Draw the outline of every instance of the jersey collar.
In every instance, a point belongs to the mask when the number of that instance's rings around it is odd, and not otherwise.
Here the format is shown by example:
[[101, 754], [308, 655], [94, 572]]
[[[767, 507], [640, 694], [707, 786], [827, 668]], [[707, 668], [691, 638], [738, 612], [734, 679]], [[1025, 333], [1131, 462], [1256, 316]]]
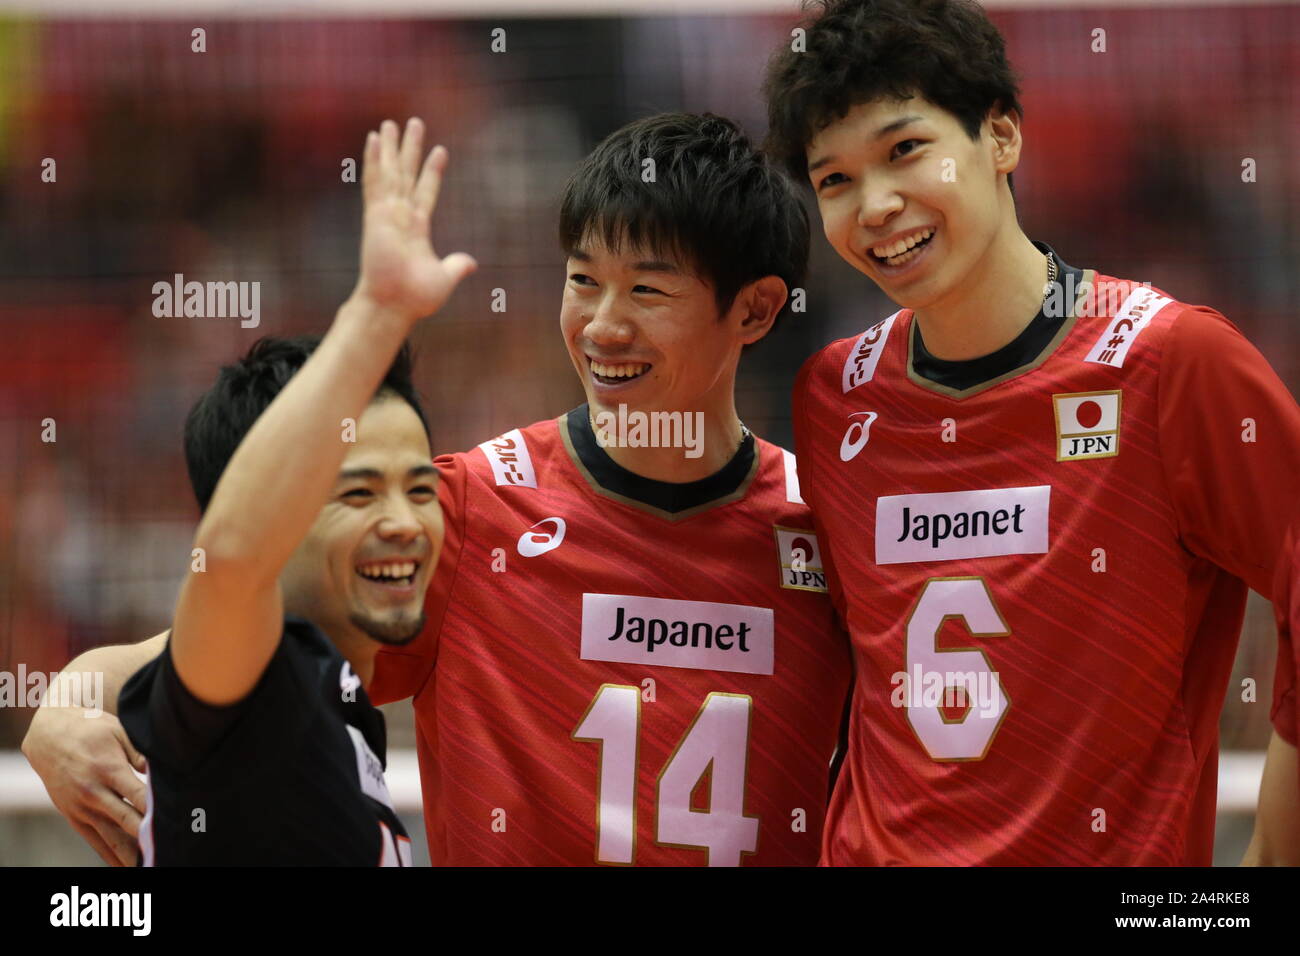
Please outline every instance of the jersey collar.
[[936, 358], [926, 349], [919, 326], [913, 315], [908, 340], [907, 374], [910, 380], [918, 386], [958, 399], [966, 398], [1039, 367], [1050, 357], [1072, 330], [1087, 289], [1095, 279], [1096, 271], [1080, 269], [1067, 264], [1047, 244], [1036, 241], [1032, 244], [1044, 254], [1051, 253], [1058, 263], [1058, 283], [1065, 294], [1064, 308], [1060, 314], [1047, 315], [1046, 304], [1014, 340], [988, 355], [968, 360], [953, 361]]
[[665, 482], [640, 476], [616, 463], [600, 445], [592, 429], [588, 404], [583, 404], [560, 418], [558, 424], [563, 443], [577, 469], [596, 493], [671, 521], [676, 521], [743, 497], [757, 472], [759, 459], [754, 436], [747, 433], [732, 459], [717, 472], [702, 479], [684, 483]]

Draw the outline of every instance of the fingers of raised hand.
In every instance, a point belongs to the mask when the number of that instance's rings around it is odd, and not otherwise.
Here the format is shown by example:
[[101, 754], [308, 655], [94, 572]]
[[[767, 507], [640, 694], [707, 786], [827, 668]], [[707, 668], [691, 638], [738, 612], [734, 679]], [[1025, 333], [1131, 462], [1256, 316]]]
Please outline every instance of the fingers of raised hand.
[[399, 153], [399, 167], [401, 186], [403, 195], [409, 195], [415, 183], [419, 171], [424, 135], [424, 124], [420, 119], [412, 117], [408, 121], [402, 140]]
[[430, 215], [436, 203], [447, 158], [445, 148], [435, 147], [422, 161], [425, 127], [419, 118], [412, 117], [400, 137], [397, 122], [384, 119], [378, 132], [368, 133], [363, 156], [362, 184], [363, 196], [368, 204], [384, 198], [414, 199], [415, 210], [425, 216]]
[[367, 135], [363, 156], [362, 171], [362, 189], [365, 202], [371, 202], [378, 197], [382, 173], [380, 166], [381, 142], [380, 134], [371, 130]]
[[454, 289], [462, 280], [477, 269], [477, 261], [471, 256], [462, 252], [455, 252], [442, 259], [442, 267], [450, 283], [450, 288]]
[[398, 127], [394, 121], [385, 119], [381, 124], [379, 131], [370, 131], [367, 136], [364, 153], [362, 176], [363, 196], [368, 203], [399, 192], [401, 180], [398, 162]]
[[400, 132], [397, 122], [386, 118], [381, 124], [379, 132], [380, 140], [380, 168], [382, 176], [382, 182], [390, 191], [399, 180], [398, 173], [399, 139]]
[[436, 205], [442, 182], [442, 177], [447, 165], [448, 155], [446, 148], [440, 145], [430, 151], [421, 169], [419, 177], [415, 185], [414, 197], [417, 210], [423, 216], [431, 216]]

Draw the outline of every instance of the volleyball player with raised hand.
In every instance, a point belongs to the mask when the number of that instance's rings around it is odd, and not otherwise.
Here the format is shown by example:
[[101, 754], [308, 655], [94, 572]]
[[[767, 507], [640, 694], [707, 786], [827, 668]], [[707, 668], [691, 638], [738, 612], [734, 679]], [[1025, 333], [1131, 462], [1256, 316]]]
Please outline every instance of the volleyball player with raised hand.
[[[711, 115], [661, 114], [633, 122], [607, 137], [578, 167], [561, 201], [560, 240], [567, 259], [558, 326], [588, 401], [581, 406], [435, 460], [445, 539], [426, 603], [428, 623], [416, 641], [380, 651], [370, 692], [379, 703], [413, 696], [430, 859], [436, 865], [812, 865], [816, 863], [830, 774], [850, 674], [847, 648], [825, 591], [820, 554], [790, 454], [748, 432], [736, 412], [735, 378], [742, 351], [768, 334], [806, 270], [810, 223], [791, 185], [733, 122]], [[27, 752], [53, 794], [103, 785], [110, 806], [119, 785], [58, 755], [89, 750], [111, 769], [126, 759], [106, 725], [91, 730], [46, 712], [34, 719]], [[119, 660], [149, 653], [145, 644], [88, 652]], [[107, 833], [128, 854], [130, 819]]]
[[412, 387], [404, 341], [415, 322], [438, 309], [475, 262], [460, 252], [440, 259], [429, 244], [429, 224], [447, 154], [440, 146], [420, 165], [423, 125], [412, 120], [399, 147], [396, 123], [368, 136], [363, 177], [365, 209], [359, 284], [321, 340], [264, 340], [220, 376], [187, 418], [186, 460], [203, 514], [195, 539], [195, 562], [182, 586], [169, 639], [159, 656], [128, 681], [119, 700], [120, 721], [148, 763], [148, 807], [139, 836], [145, 865], [279, 864], [410, 865], [409, 841], [396, 816], [384, 782], [385, 722], [364, 693], [380, 646], [407, 643], [423, 628], [423, 599], [440, 551], [442, 525], [425, 422]]

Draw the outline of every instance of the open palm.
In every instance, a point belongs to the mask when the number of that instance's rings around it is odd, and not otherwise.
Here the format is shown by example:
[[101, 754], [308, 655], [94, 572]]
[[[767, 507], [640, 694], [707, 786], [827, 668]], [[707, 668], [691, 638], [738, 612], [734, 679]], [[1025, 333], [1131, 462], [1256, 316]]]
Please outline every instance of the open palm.
[[385, 119], [378, 133], [372, 131], [366, 140], [362, 177], [364, 212], [358, 293], [376, 306], [414, 320], [439, 310], [459, 282], [477, 266], [469, 255], [456, 252], [440, 259], [430, 241], [430, 225], [447, 162], [447, 151], [439, 145], [420, 163], [424, 132], [422, 121], [412, 118], [398, 143], [398, 125]]

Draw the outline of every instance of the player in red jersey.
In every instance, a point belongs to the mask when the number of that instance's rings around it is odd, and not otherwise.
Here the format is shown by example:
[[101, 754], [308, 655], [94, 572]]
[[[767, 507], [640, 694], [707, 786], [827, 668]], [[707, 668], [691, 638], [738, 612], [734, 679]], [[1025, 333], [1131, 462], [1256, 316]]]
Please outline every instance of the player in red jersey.
[[562, 417], [508, 433], [472, 452], [438, 458], [447, 537], [427, 607], [430, 623], [419, 640], [399, 653], [379, 655], [371, 696], [380, 701], [415, 696], [430, 853], [435, 862], [482, 865], [600, 863], [669, 865], [814, 862], [827, 777], [848, 671], [847, 653], [833, 636], [829, 602], [809, 589], [817, 575], [788, 570], [795, 547], [815, 556], [805, 507], [792, 499], [793, 468], [780, 449], [747, 436], [737, 454], [713, 476], [684, 486], [638, 479], [603, 453], [582, 408]]
[[[829, 778], [849, 676], [849, 655], [825, 589], [816, 537], [799, 493], [792, 456], [748, 433], [734, 411], [734, 379], [741, 350], [767, 335], [807, 263], [808, 221], [790, 185], [728, 120], [675, 114], [643, 119], [613, 134], [584, 161], [566, 191], [559, 224], [569, 272], [560, 316], [564, 339], [589, 401], [564, 416], [508, 432], [468, 452], [436, 459], [446, 535], [427, 600], [428, 627], [400, 653], [379, 655], [368, 693], [378, 703], [414, 696], [429, 848], [434, 864], [812, 865], [818, 856]], [[98, 745], [108, 764], [122, 763], [121, 749], [102, 727], [88, 730], [44, 713], [26, 750], [54, 795], [100, 776], [61, 764]], [[90, 652], [117, 656], [141, 653], [138, 646]]]
[[1072, 267], [1019, 229], [1010, 180], [1022, 147], [1016, 85], [998, 33], [975, 3], [849, 0], [826, 3], [806, 26], [806, 52], [780, 54], [768, 74], [770, 145], [815, 192], [825, 233], [838, 253], [903, 307], [855, 338], [833, 343], [807, 362], [796, 385], [794, 418], [803, 492], [814, 512], [834, 597], [850, 629], [857, 671], [846, 761], [832, 800], [821, 858], [827, 864], [1209, 864], [1213, 839], [1219, 718], [1249, 586], [1268, 596], [1281, 532], [1296, 507], [1293, 477], [1300, 472], [1300, 408], [1263, 359], [1222, 315], [1152, 288]]

